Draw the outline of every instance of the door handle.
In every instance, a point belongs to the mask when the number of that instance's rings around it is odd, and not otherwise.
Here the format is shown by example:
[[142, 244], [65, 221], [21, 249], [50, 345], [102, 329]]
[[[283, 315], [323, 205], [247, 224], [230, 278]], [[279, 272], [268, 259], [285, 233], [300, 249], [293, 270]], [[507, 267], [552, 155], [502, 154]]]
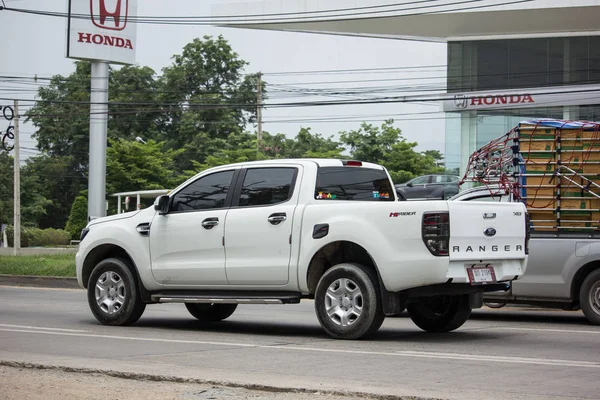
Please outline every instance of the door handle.
[[219, 223], [219, 222], [218, 218], [206, 218], [202, 223], [201, 225], [206, 229], [209, 230], [218, 225]]
[[275, 214], [271, 214], [268, 218], [268, 221], [273, 225], [277, 225], [286, 220], [287, 219], [286, 214], [287, 213], [273, 213]]

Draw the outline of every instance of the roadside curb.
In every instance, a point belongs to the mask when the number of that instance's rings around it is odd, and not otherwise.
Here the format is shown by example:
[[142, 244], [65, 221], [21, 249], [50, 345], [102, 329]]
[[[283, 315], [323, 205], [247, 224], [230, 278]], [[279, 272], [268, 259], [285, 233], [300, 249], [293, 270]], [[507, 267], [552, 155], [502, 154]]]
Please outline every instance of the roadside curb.
[[124, 372], [102, 369], [61, 366], [62, 365], [48, 365], [36, 363], [0, 360], [0, 366], [44, 370], [51, 370], [71, 373], [94, 374], [99, 374], [116, 378], [143, 381], [202, 384], [215, 385], [233, 388], [239, 388], [276, 393], [312, 393], [340, 397], [351, 395], [380, 400], [442, 400], [439, 398], [389, 395], [372, 394], [367, 392], [361, 392], [311, 389], [305, 388], [282, 387], [258, 384], [248, 384], [190, 378], [185, 378], [167, 375]]
[[76, 289], [81, 289], [76, 278], [68, 277], [53, 277], [39, 276], [17, 275], [0, 274], [0, 285], [9, 286], [41, 287], [46, 288]]

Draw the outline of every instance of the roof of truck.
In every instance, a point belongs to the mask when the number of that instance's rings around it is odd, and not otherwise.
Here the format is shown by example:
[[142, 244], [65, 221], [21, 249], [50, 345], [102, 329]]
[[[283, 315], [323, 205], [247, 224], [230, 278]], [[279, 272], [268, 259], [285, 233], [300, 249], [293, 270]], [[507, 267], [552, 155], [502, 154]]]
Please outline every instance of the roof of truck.
[[355, 167], [359, 167], [375, 169], [384, 169], [381, 165], [372, 163], [355, 160], [327, 159], [329, 158], [287, 158], [285, 159], [280, 159], [262, 160], [241, 162], [214, 167], [209, 169], [217, 168], [240, 167], [249, 167], [258, 164], [299, 164], [314, 163], [321, 167], [340, 167], [346, 165], [343, 163], [360, 163], [360, 165], [354, 164], [351, 166]]

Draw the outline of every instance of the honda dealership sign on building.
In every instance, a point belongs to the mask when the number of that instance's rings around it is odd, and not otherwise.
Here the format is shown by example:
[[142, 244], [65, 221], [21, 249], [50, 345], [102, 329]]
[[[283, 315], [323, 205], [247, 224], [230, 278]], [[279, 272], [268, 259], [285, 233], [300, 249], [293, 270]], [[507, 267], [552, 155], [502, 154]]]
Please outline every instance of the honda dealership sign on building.
[[503, 91], [475, 92], [454, 94], [453, 97], [442, 101], [442, 109], [446, 112], [468, 111], [500, 109], [532, 108], [566, 106], [593, 104], [600, 102], [600, 85], [583, 85], [577, 86], [573, 85], [571, 86], [560, 86], [540, 88], [520, 89], [516, 89]]
[[67, 45], [67, 57], [69, 58], [111, 62], [123, 64], [134, 64], [136, 51], [136, 23], [132, 19], [137, 15], [137, 0], [68, 0]]

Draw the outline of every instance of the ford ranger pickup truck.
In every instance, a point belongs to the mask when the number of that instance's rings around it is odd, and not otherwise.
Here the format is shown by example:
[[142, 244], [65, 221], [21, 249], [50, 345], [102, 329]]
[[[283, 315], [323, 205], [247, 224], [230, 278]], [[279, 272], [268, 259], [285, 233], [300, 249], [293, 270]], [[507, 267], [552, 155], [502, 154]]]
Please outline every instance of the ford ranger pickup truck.
[[208, 169], [190, 179], [165, 196], [158, 197], [151, 208], [91, 220], [83, 231], [76, 261], [78, 283], [87, 290], [89, 306], [97, 321], [107, 325], [128, 325], [138, 320], [148, 304], [183, 303], [192, 316], [204, 322], [221, 321], [232, 315], [239, 304], [290, 304], [313, 298], [317, 319], [327, 334], [337, 339], [357, 339], [376, 333], [386, 317], [406, 310], [416, 325], [427, 332], [445, 332], [457, 329], [467, 321], [472, 309], [483, 306], [483, 292], [508, 290], [510, 282], [525, 274], [529, 238], [526, 209], [521, 203], [462, 202], [433, 201], [399, 202], [389, 174], [382, 166], [365, 162], [322, 159], [289, 159], [241, 163]]

